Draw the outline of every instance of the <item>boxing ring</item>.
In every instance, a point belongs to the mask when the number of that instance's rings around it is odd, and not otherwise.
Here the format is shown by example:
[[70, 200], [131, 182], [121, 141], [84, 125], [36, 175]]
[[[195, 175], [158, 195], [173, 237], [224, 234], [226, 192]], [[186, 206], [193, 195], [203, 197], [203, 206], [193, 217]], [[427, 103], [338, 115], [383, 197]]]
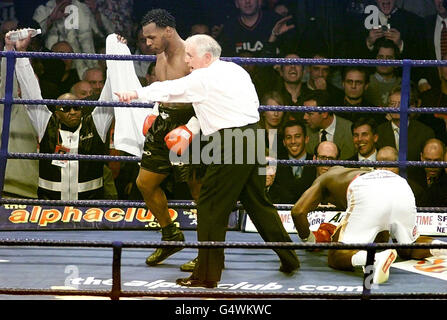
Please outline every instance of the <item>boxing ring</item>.
[[[445, 281], [439, 278], [392, 267], [389, 281], [379, 286], [369, 286], [367, 280], [372, 272], [368, 266], [372, 266], [376, 250], [388, 248], [447, 248], [446, 244], [353, 244], [329, 243], [310, 244], [302, 243], [296, 233], [291, 233], [293, 243], [264, 243], [257, 232], [241, 232], [245, 217], [242, 208], [239, 204], [225, 242], [197, 242], [193, 226], [185, 232], [186, 242], [171, 242], [157, 241], [161, 236], [155, 229], [140, 225], [112, 230], [106, 228], [74, 229], [69, 230], [45, 228], [0, 230], [0, 299], [59, 299], [65, 296], [72, 298], [77, 296], [104, 297], [114, 300], [125, 298], [244, 299], [335, 299], [367, 300], [382, 299], [447, 299], [447, 287]], [[349, 65], [368, 66], [385, 65], [403, 68], [401, 108], [326, 106], [311, 107], [295, 106], [261, 106], [260, 111], [275, 110], [296, 112], [325, 111], [354, 112], [398, 112], [401, 118], [400, 125], [399, 160], [395, 162], [389, 161], [361, 162], [362, 166], [399, 167], [401, 176], [406, 177], [406, 170], [408, 166], [437, 167], [447, 167], [445, 162], [406, 161], [408, 130], [406, 124], [410, 113], [447, 113], [447, 108], [409, 108], [410, 82], [410, 72], [413, 67], [421, 67], [447, 65], [447, 61], [404, 60], [322, 59], [221, 58], [241, 64], [299, 64], [303, 65], [318, 64], [337, 66]], [[125, 103], [76, 100], [36, 100], [14, 99], [12, 93], [13, 76], [16, 58], [24, 57], [113, 60], [155, 60], [153, 56], [136, 55], [124, 56], [97, 54], [79, 54], [24, 52], [0, 52], [7, 62], [5, 98], [0, 100], [4, 107], [4, 118], [0, 154], [0, 185], [3, 190], [7, 159], [54, 159], [92, 161], [125, 161], [138, 162], [142, 158], [131, 156], [101, 156], [66, 154], [12, 153], [8, 151], [9, 128], [12, 104], [78, 105], [87, 106], [130, 107]], [[185, 275], [179, 271], [179, 266], [195, 257], [198, 248], [216, 248], [226, 248], [225, 269], [217, 289], [185, 289], [175, 284], [175, 279]], [[109, 208], [111, 217], [121, 217], [132, 208], [145, 208], [143, 201], [107, 200], [80, 200], [74, 201], [0, 198], [0, 202], [4, 207], [24, 209], [28, 206], [55, 207], [68, 206]], [[332, 269], [327, 266], [326, 255], [328, 249], [366, 249], [368, 253], [366, 272], [345, 272]], [[302, 267], [290, 277], [278, 271], [278, 260], [271, 248], [296, 249]], [[156, 267], [147, 267], [144, 262], [149, 250], [160, 247], [184, 247], [185, 249], [168, 258], [164, 263]], [[280, 165], [360, 165], [360, 161], [300, 160], [277, 160], [270, 163]], [[189, 201], [169, 201], [169, 209], [194, 210], [195, 204]], [[446, 213], [447, 208], [433, 207], [420, 207], [417, 212]], [[447, 273], [447, 265], [432, 262], [430, 266], [440, 273]], [[278, 210], [291, 210], [291, 205], [276, 204]], [[147, 107], [152, 105], [133, 102], [132, 107]]]

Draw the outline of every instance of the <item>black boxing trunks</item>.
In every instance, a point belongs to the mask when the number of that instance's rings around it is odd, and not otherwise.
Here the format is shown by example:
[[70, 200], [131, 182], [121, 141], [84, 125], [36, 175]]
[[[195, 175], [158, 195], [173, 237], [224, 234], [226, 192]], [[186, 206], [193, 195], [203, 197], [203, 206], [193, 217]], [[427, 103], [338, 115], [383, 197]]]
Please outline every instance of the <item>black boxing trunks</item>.
[[168, 175], [174, 172], [175, 180], [184, 182], [188, 180], [190, 175], [191, 166], [187, 164], [177, 165], [173, 165], [170, 159], [170, 151], [167, 147], [164, 139], [167, 134], [174, 129], [187, 123], [191, 117], [195, 116], [193, 107], [181, 108], [170, 108], [159, 104], [159, 114], [146, 135], [143, 154], [142, 156], [141, 167], [151, 172]]

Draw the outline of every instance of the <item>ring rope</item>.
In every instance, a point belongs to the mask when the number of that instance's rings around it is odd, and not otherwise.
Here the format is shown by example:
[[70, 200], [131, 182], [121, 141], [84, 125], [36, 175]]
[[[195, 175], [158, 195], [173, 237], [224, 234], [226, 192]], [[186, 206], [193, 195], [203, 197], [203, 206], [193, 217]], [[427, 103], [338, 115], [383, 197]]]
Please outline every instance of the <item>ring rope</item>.
[[[304, 165], [309, 166], [336, 166], [334, 165], [349, 166], [376, 167], [397, 167], [404, 164], [407, 166], [422, 167], [447, 167], [447, 162], [443, 161], [409, 161], [405, 160], [399, 161], [367, 161], [369, 162], [354, 160], [294, 160], [279, 159], [267, 161], [269, 165], [283, 165], [300, 166]], [[7, 157], [11, 159], [51, 159], [74, 160], [99, 161], [105, 161], [110, 162], [114, 161], [131, 162], [137, 162], [141, 161], [141, 157], [131, 156], [120, 156], [98, 155], [66, 154], [38, 153], [14, 153], [8, 152]]]
[[[362, 106], [310, 106], [280, 105], [259, 105], [259, 112], [277, 110], [275, 111], [294, 112], [323, 112], [327, 111], [342, 112], [383, 113], [398, 113], [400, 112], [399, 108]], [[123, 102], [100, 101], [94, 100], [68, 100], [46, 99], [11, 99], [10, 103], [17, 104], [39, 105], [43, 104], [50, 105], [68, 105], [83, 106], [106, 107], [139, 108], [145, 108], [152, 107], [153, 103], [132, 102], [131, 104]], [[427, 107], [412, 107], [408, 108], [408, 113], [447, 113], [447, 107]], [[4, 98], [0, 98], [0, 103], [6, 103], [8, 99]]]
[[[134, 291], [121, 291], [118, 298], [143, 297], [168, 297], [172, 298], [181, 297], [204, 298], [243, 298], [247, 299], [254, 298], [260, 299], [263, 298], [270, 299], [274, 298], [295, 299], [299, 298], [306, 299], [335, 299], [333, 300], [347, 299], [351, 300], [358, 299], [428, 299], [447, 299], [447, 294], [443, 293], [371, 293], [366, 296], [362, 293], [318, 293], [288, 292], [280, 293], [264, 291], [258, 292], [231, 292], [219, 290], [208, 291], [186, 290], [181, 290], [169, 291], [165, 290], [143, 291], [136, 290]], [[106, 297], [111, 296], [111, 291], [107, 290], [77, 290], [33, 289], [0, 288], [0, 294], [23, 295], [43, 295], [76, 296], [89, 296]]]
[[[403, 67], [407, 65], [414, 67], [441, 66], [447, 66], [447, 60], [416, 60], [404, 59], [400, 60], [392, 59], [388, 60], [370, 59], [340, 59], [286, 58], [259, 58], [237, 57], [221, 57], [222, 60], [234, 62], [238, 64], [280, 65], [313, 65], [317, 64], [321, 65], [342, 66], [346, 65], [367, 66], [390, 66]], [[52, 58], [65, 59], [109, 60], [126, 60], [149, 61], [155, 61], [157, 56], [151, 55], [126, 55], [104, 54], [80, 53], [67, 53], [45, 52], [0, 51], [0, 57], [15, 58], [39, 58], [48, 59]]]
[[[31, 205], [68, 206], [76, 206], [85, 207], [94, 206], [105, 206], [118, 208], [137, 207], [147, 207], [144, 201], [114, 200], [53, 200], [33, 199], [11, 198], [0, 198], [0, 204]], [[178, 208], [183, 208], [192, 209], [197, 208], [197, 205], [192, 201], [185, 202], [181, 201], [168, 201], [168, 207], [173, 209]], [[443, 213], [447, 213], [447, 207], [417, 207], [417, 212]], [[319, 211], [344, 211], [346, 210], [334, 207], [319, 206], [316, 210]], [[293, 208], [293, 204], [273, 204], [279, 210], [290, 210]], [[244, 209], [242, 204], [235, 205], [235, 209]]]
[[[276, 248], [281, 249], [288, 249], [292, 250], [301, 249], [368, 249], [411, 249], [409, 248], [418, 249], [447, 249], [447, 243], [410, 243], [406, 244], [400, 243], [360, 243], [348, 244], [336, 242], [320, 243], [273, 242], [236, 242], [214, 241], [200, 241], [196, 242], [174, 241], [133, 241], [129, 242], [119, 242], [122, 248], [174, 248], [178, 247], [185, 248], [233, 248], [268, 249]], [[108, 247], [110, 248], [115, 246], [117, 242], [105, 241], [96, 241], [86, 240], [82, 241], [62, 240], [46, 240], [29, 238], [21, 239], [11, 239], [5, 238], [0, 240], [0, 246], [21, 246], [58, 247], [96, 247], [103, 248]]]

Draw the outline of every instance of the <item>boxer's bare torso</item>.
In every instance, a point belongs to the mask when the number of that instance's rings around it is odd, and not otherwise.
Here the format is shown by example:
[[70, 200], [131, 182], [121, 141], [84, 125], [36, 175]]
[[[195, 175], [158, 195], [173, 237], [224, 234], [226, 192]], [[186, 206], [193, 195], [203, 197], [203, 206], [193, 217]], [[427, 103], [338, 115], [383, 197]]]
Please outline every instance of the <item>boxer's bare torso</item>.
[[[143, 26], [143, 35], [146, 39], [149, 48], [155, 53], [157, 57], [155, 69], [155, 75], [157, 81], [173, 80], [181, 78], [189, 74], [190, 73], [190, 69], [185, 61], [185, 42], [178, 34], [174, 28], [168, 27], [157, 27], [154, 22]], [[186, 108], [191, 108], [191, 104], [181, 103], [163, 103], [164, 106], [177, 109]]]

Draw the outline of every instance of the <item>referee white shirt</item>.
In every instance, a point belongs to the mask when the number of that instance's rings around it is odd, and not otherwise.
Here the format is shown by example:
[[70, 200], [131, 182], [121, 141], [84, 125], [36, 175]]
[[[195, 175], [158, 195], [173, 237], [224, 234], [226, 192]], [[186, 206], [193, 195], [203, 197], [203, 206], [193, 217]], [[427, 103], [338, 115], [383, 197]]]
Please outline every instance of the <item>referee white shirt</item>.
[[207, 67], [193, 70], [189, 75], [179, 79], [153, 83], [146, 87], [136, 90], [139, 98], [143, 98], [152, 101], [167, 102], [192, 103], [203, 134], [208, 135], [225, 128], [242, 127], [259, 121], [259, 101], [256, 90], [249, 74], [237, 64], [220, 60], [216, 60]]

